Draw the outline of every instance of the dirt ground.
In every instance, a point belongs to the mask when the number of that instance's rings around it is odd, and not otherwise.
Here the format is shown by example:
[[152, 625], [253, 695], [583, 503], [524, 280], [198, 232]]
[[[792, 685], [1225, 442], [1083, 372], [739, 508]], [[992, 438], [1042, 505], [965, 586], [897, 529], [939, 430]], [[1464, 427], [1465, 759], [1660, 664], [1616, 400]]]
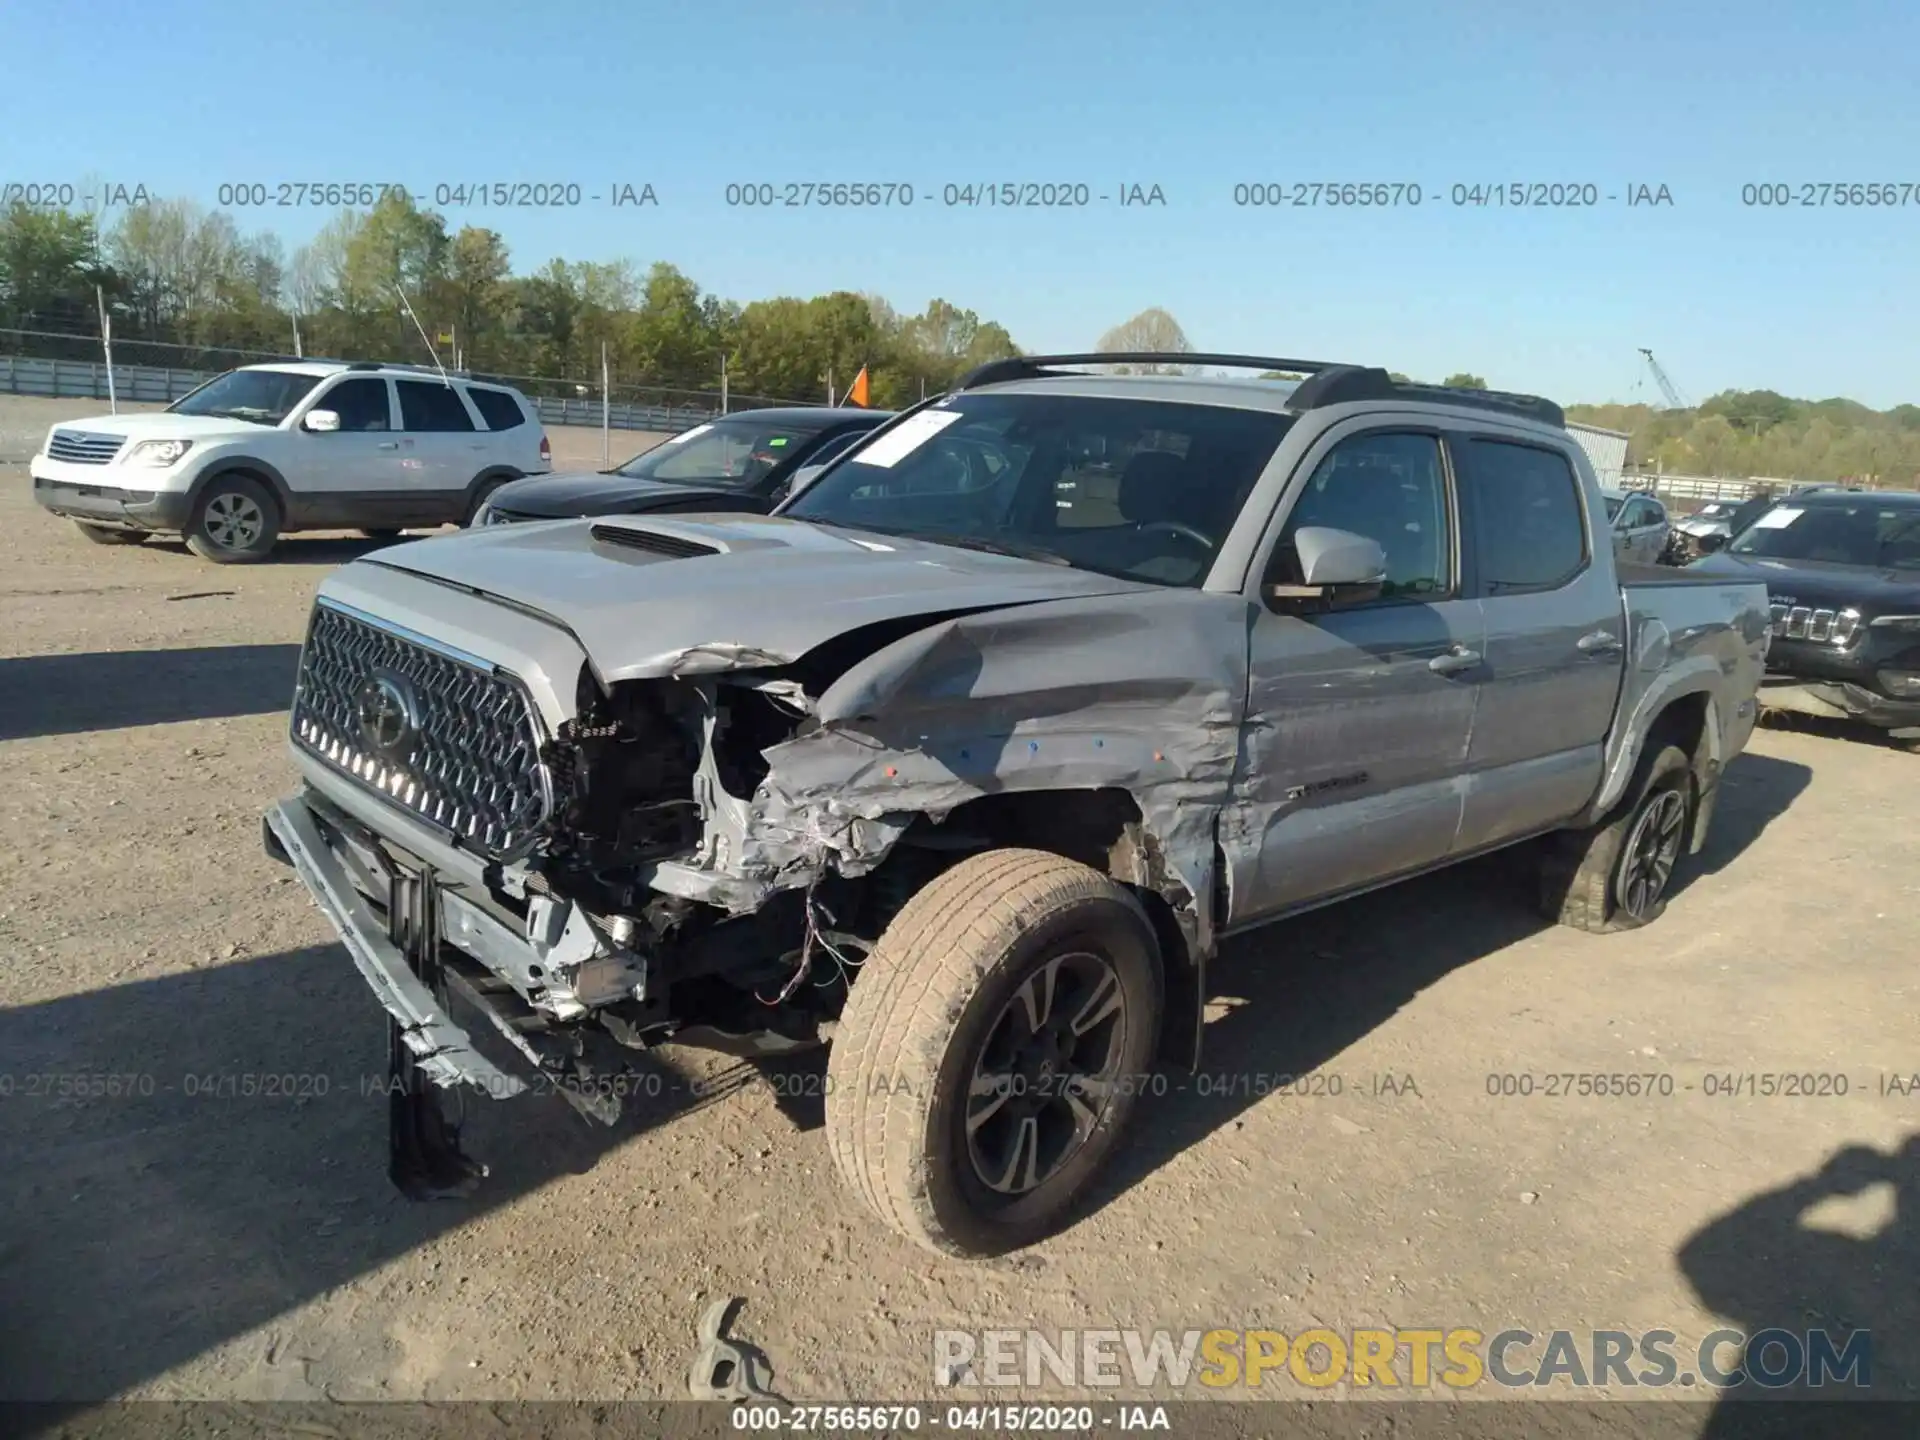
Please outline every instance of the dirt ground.
[[[1477, 1327], [1670, 1329], [1693, 1341], [1722, 1324], [1871, 1327], [1876, 1394], [1920, 1387], [1920, 1097], [1882, 1093], [1883, 1076], [1920, 1073], [1914, 923], [1920, 879], [1919, 756], [1853, 733], [1764, 730], [1732, 768], [1709, 850], [1657, 927], [1599, 939], [1544, 926], [1499, 861], [1390, 890], [1234, 944], [1216, 967], [1205, 1070], [1209, 1076], [1338, 1075], [1343, 1094], [1259, 1094], [1257, 1081], [1176, 1088], [1143, 1103], [1131, 1143], [1087, 1218], [1034, 1252], [988, 1264], [938, 1263], [877, 1229], [835, 1182], [814, 1101], [793, 1100], [735, 1061], [664, 1049], [661, 1095], [606, 1132], [548, 1098], [474, 1106], [470, 1145], [495, 1171], [475, 1200], [410, 1206], [385, 1181], [385, 1103], [362, 1083], [385, 1072], [383, 1017], [305, 892], [261, 851], [261, 809], [292, 786], [283, 713], [313, 588], [370, 545], [295, 537], [262, 566], [215, 568], [170, 544], [106, 550], [35, 508], [24, 464], [0, 467], [0, 1169], [0, 1398], [670, 1398], [683, 1395], [698, 1315], [716, 1297], [745, 1297], [739, 1330], [769, 1351], [787, 1398], [872, 1400], [932, 1395], [932, 1333], [941, 1328]], [[1635, 1098], [1494, 1097], [1489, 1074], [1571, 1072], [1670, 1074], [1673, 1093]], [[1750, 1072], [1844, 1074], [1844, 1097], [1708, 1096], [1708, 1076]], [[686, 1076], [722, 1077], [734, 1094], [691, 1100]], [[46, 423], [0, 404], [0, 437]], [[265, 1076], [292, 1077], [291, 1095], [245, 1093]]]

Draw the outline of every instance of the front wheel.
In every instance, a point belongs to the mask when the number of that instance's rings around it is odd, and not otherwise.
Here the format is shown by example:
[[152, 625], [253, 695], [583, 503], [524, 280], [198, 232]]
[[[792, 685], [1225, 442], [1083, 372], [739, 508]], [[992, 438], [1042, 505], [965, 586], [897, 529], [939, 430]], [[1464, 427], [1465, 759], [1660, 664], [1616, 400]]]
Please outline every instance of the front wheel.
[[274, 547], [280, 524], [278, 503], [265, 485], [244, 475], [218, 476], [206, 486], [186, 531], [186, 544], [197, 556], [218, 563], [247, 563], [259, 561]]
[[135, 545], [145, 542], [148, 532], [97, 525], [75, 521], [76, 527], [87, 540], [100, 545]]
[[1669, 745], [1650, 751], [1641, 762], [1629, 799], [1600, 826], [1550, 837], [1541, 872], [1541, 907], [1547, 918], [1598, 934], [1638, 928], [1658, 920], [1666, 908], [1670, 885], [1687, 844], [1695, 803], [1692, 771], [1686, 753]]
[[1051, 853], [1005, 848], [971, 857], [939, 876], [908, 901], [862, 966], [830, 1053], [826, 1122], [836, 1168], [868, 1207], [893, 1230], [938, 1254], [996, 1255], [1034, 1243], [1061, 1224], [1116, 1146], [1156, 1051], [1163, 1001], [1161, 961], [1153, 929], [1136, 899], [1104, 874]]

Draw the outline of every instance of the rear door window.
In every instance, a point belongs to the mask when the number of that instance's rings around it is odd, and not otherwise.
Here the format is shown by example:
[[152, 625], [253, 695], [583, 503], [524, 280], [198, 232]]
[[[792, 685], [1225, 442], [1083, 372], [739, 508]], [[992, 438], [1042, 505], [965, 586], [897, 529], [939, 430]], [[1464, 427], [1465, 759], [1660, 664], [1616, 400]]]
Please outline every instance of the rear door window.
[[476, 428], [457, 390], [443, 383], [407, 380], [395, 381], [399, 395], [404, 429], [411, 432], [443, 433], [448, 432], [472, 432]]
[[1564, 454], [1542, 446], [1479, 438], [1453, 442], [1478, 594], [1489, 597], [1560, 588], [1583, 571], [1588, 561], [1582, 492], [1572, 465]]
[[517, 397], [507, 391], [479, 386], [469, 386], [467, 392], [489, 430], [495, 432], [513, 429], [526, 423], [526, 415]]

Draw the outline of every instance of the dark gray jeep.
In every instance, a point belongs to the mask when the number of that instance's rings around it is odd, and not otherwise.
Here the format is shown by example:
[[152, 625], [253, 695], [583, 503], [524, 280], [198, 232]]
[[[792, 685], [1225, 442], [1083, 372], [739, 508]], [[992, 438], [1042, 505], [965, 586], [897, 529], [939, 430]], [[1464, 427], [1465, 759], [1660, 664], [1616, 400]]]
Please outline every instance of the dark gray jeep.
[[[834, 1164], [876, 1216], [936, 1251], [986, 1254], [1027, 1244], [1062, 1222], [1112, 1148], [1157, 1064], [1197, 1062], [1207, 966], [1222, 937], [1532, 837], [1544, 837], [1541, 899], [1550, 916], [1592, 931], [1639, 926], [1661, 915], [1677, 865], [1701, 843], [1723, 770], [1748, 740], [1771, 630], [1764, 586], [1748, 578], [1617, 568], [1599, 486], [1555, 405], [1532, 397], [1410, 386], [1376, 368], [1250, 357], [1099, 355], [998, 361], [871, 433], [773, 515], [618, 516], [482, 529], [378, 552], [337, 570], [318, 595], [293, 703], [291, 745], [302, 787], [267, 816], [269, 849], [297, 868], [392, 1020], [395, 1178], [415, 1195], [464, 1186], [482, 1171], [460, 1151], [436, 1087], [517, 1093], [535, 1069], [601, 1119], [617, 1113], [621, 1057], [668, 1040], [766, 1057], [828, 1041], [826, 1123]], [[1127, 359], [1310, 372], [1303, 382], [1083, 373]], [[454, 1000], [502, 1044], [506, 1067], [477, 1049]]]

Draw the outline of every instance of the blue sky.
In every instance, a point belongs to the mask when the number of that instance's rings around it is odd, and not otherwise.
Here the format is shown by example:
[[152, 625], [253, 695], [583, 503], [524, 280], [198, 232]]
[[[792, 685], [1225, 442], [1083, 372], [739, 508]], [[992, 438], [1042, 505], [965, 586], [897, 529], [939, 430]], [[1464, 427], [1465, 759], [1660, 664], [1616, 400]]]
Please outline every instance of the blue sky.
[[[710, 289], [739, 300], [844, 288], [878, 291], [906, 311], [937, 295], [1004, 323], [1026, 349], [1079, 349], [1146, 305], [1166, 306], [1199, 348], [1372, 361], [1432, 379], [1459, 368], [1568, 401], [1652, 399], [1636, 347], [1651, 346], [1691, 400], [1728, 387], [1854, 397], [1881, 407], [1920, 397], [1920, 83], [1920, 5], [1848, 3], [1564, 6], [1510, 3], [1298, 5], [1122, 0], [952, 4], [886, 3], [537, 4], [332, 0], [325, 4], [64, 2], [0, 7], [0, 182], [112, 179], [213, 203], [221, 181], [401, 182], [430, 202], [437, 184], [541, 180], [580, 184], [583, 196], [650, 182], [658, 208], [445, 209], [450, 221], [499, 228], [523, 271], [552, 258], [672, 260]], [[1000, 180], [1161, 186], [1165, 207], [1041, 211], [946, 207], [944, 185]], [[892, 211], [750, 213], [725, 204], [729, 181], [870, 180], [911, 184], [916, 202]], [[1508, 181], [1595, 183], [1603, 196], [1666, 184], [1673, 205], [1532, 212], [1452, 205], [1452, 185]], [[1392, 181], [1424, 189], [1420, 207], [1350, 212], [1237, 208], [1236, 182]], [[1914, 198], [1903, 210], [1759, 209], [1742, 205], [1743, 182], [1906, 182]], [[239, 216], [297, 246], [327, 219], [324, 209], [266, 209]]]

